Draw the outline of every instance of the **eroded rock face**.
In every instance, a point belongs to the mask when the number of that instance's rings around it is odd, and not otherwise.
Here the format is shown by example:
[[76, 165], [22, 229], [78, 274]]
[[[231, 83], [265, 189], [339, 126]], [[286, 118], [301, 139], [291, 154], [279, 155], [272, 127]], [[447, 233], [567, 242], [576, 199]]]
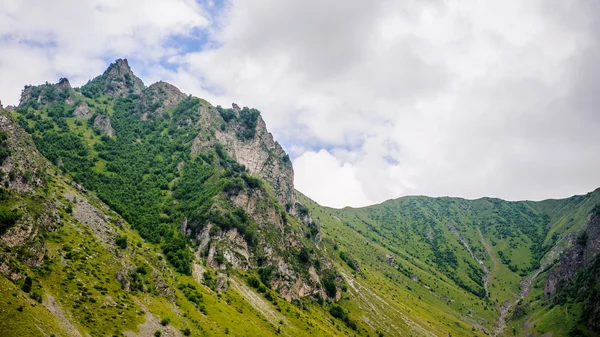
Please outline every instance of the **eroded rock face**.
[[75, 94], [67, 78], [61, 78], [58, 83], [54, 84], [47, 83], [39, 86], [25, 86], [21, 94], [20, 105], [27, 103], [34, 103], [40, 106], [48, 106], [54, 103], [65, 103], [71, 106], [75, 104]]
[[47, 162], [43, 160], [40, 154], [33, 156], [32, 152], [38, 153], [34, 145], [26, 134], [10, 117], [0, 114], [0, 130], [4, 132], [9, 136], [7, 140], [10, 152], [10, 156], [0, 163], [0, 168], [5, 174], [0, 177], [0, 183], [5, 184], [10, 189], [22, 193], [29, 193], [33, 192], [35, 188], [43, 186], [45, 179], [45, 173], [48, 168]]
[[124, 97], [130, 94], [141, 94], [145, 87], [144, 83], [141, 79], [134, 75], [128, 63], [127, 59], [119, 59], [112, 63], [102, 76], [96, 78], [91, 82], [99, 82], [102, 92], [111, 96], [118, 97]]
[[[274, 140], [272, 134], [268, 131], [265, 122], [259, 114], [256, 122], [255, 135], [250, 139], [243, 139], [238, 136], [239, 130], [243, 127], [239, 123], [235, 125], [229, 130], [225, 131], [218, 131], [215, 136], [216, 140], [223, 145], [229, 155], [238, 162], [246, 167], [249, 172], [267, 181], [275, 191], [277, 198], [281, 205], [293, 205], [295, 201], [293, 181], [294, 175], [293, 168], [288, 156], [278, 142]], [[239, 113], [239, 109], [234, 103], [234, 111]]]
[[97, 115], [94, 119], [93, 124], [94, 128], [98, 129], [103, 133], [111, 137], [113, 136], [113, 131], [112, 127], [110, 123], [110, 118], [107, 116], [101, 115]]
[[136, 111], [145, 121], [150, 115], [157, 114], [163, 114], [165, 110], [173, 108], [183, 100], [187, 96], [174, 86], [166, 82], [161, 81], [151, 85], [142, 92], [140, 99], [136, 107]]
[[[244, 138], [239, 136], [245, 127], [240, 121], [232, 120], [227, 123], [222, 119], [214, 108], [202, 106], [198, 109], [200, 116], [198, 124], [199, 128], [214, 128], [214, 137], [207, 137], [201, 133], [193, 141], [191, 150], [193, 154], [199, 154], [205, 149], [213, 147], [215, 143], [221, 144], [227, 155], [246, 167], [251, 174], [267, 181], [274, 191], [280, 204], [285, 207], [289, 206], [290, 210], [296, 202], [293, 183], [294, 174], [291, 161], [279, 143], [274, 140], [272, 135], [268, 130], [262, 117], [258, 115], [252, 138]], [[239, 119], [240, 108], [233, 103], [233, 110]]]
[[[16, 260], [30, 267], [36, 267], [41, 265], [46, 251], [41, 233], [56, 230], [56, 226], [60, 223], [60, 218], [54, 204], [49, 202], [44, 202], [37, 205], [35, 217], [31, 212], [22, 211], [14, 224], [0, 232], [0, 273], [13, 280], [19, 279], [23, 276], [13, 261]], [[6, 173], [0, 179], [0, 183], [13, 192], [26, 195], [36, 195], [38, 189], [46, 185], [45, 173], [49, 168], [49, 164], [39, 153], [28, 136], [10, 117], [0, 114], [0, 130], [6, 133], [9, 137], [5, 140], [10, 153], [8, 157], [0, 164], [2, 171]], [[17, 209], [22, 210], [26, 209], [26, 205], [18, 204]]]
[[92, 114], [90, 109], [88, 105], [85, 101], [81, 101], [83, 102], [79, 103], [73, 112], [73, 117], [79, 119], [85, 119], [90, 118]]
[[546, 297], [550, 297], [556, 293], [561, 283], [567, 283], [575, 279], [579, 271], [590, 266], [600, 255], [600, 216], [599, 212], [594, 212], [590, 217], [585, 229], [578, 237], [572, 238], [572, 246], [563, 253], [558, 264], [549, 271], [547, 282], [545, 283], [544, 292]]

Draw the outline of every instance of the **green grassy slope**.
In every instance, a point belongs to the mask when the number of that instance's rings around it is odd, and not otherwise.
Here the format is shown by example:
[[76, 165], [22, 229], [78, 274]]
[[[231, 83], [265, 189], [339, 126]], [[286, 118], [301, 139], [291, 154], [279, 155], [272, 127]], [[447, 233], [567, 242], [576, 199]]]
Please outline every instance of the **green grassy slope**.
[[[303, 195], [302, 199], [320, 221], [329, 255], [343, 267], [354, 272], [354, 277], [366, 283], [383, 298], [403, 308], [402, 313], [416, 320], [422, 319], [456, 335], [469, 335], [464, 331], [449, 330], [463, 324], [468, 328], [495, 333], [499, 324], [505, 325], [502, 334], [531, 333], [530, 325], [541, 332], [555, 332], [554, 336], [568, 335], [568, 331], [579, 323], [577, 304], [572, 304], [570, 309], [549, 309], [548, 302], [541, 299], [546, 275], [541, 269], [547, 269], [576, 233], [582, 229], [592, 208], [600, 202], [600, 192], [596, 191], [585, 195], [559, 200], [512, 202], [488, 198], [473, 200], [448, 198], [406, 197], [363, 208], [333, 209], [319, 206]], [[529, 318], [526, 326], [513, 315], [515, 304], [524, 291], [522, 304], [526, 303], [535, 314]], [[531, 288], [521, 281], [541, 272]], [[352, 269], [359, 265], [359, 272]], [[486, 281], [489, 293], [486, 297]]]
[[[92, 194], [78, 190], [55, 168], [48, 166], [44, 185], [24, 193], [0, 189], [2, 209], [19, 209], [22, 215], [21, 219], [7, 227], [2, 236], [2, 273], [0, 277], [0, 331], [3, 336], [95, 336], [139, 334], [145, 336], [153, 335], [157, 330], [169, 335], [218, 336], [270, 336], [349, 335], [350, 329], [328, 313], [328, 309], [310, 298], [292, 305], [270, 289], [264, 294], [244, 285], [249, 274], [242, 271], [229, 271], [221, 276], [196, 257], [192, 262], [204, 273], [187, 275], [177, 272], [167, 261], [160, 246], [144, 240], [127, 221]], [[26, 247], [34, 244], [39, 246], [35, 252], [42, 255], [42, 262], [31, 264], [28, 259], [30, 253]], [[49, 221], [27, 223], [28, 215]], [[44, 161], [34, 149], [28, 152], [40, 161]], [[219, 276], [223, 278], [222, 290], [218, 284]], [[128, 281], [121, 283], [119, 275], [123, 275]]]

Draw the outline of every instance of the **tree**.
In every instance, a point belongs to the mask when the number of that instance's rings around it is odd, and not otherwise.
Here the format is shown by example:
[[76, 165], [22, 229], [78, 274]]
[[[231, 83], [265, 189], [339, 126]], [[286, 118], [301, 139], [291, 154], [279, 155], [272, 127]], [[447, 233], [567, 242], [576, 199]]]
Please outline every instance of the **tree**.
[[32, 284], [33, 281], [28, 275], [25, 279], [24, 283], [22, 287], [22, 290], [27, 293], [31, 292]]

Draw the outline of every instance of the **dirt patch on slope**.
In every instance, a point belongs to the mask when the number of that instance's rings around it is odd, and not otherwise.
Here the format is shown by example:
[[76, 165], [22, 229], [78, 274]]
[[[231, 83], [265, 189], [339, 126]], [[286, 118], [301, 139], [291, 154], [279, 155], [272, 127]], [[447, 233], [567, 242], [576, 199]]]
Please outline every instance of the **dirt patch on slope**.
[[43, 304], [61, 323], [70, 336], [75, 337], [83, 337], [80, 333], [72, 324], [67, 318], [64, 312], [60, 307], [52, 295], [47, 294], [46, 297], [47, 297]]
[[138, 325], [139, 332], [137, 333], [130, 331], [126, 331], [122, 333], [127, 337], [152, 337], [156, 331], [161, 331], [161, 336], [174, 337], [181, 337], [182, 333], [170, 325], [164, 326], [160, 325], [160, 320], [155, 316], [142, 304], [138, 302], [138, 304], [145, 313], [145, 323]]
[[111, 247], [114, 245], [113, 238], [115, 234], [113, 229], [106, 220], [105, 215], [102, 211], [89, 203], [87, 199], [82, 196], [72, 192], [67, 192], [63, 196], [70, 201], [74, 201], [73, 216], [81, 223], [89, 227], [104, 245]]
[[272, 307], [269, 302], [264, 299], [253, 291], [247, 286], [241, 282], [234, 280], [236, 279], [231, 278], [230, 280], [232, 287], [238, 291], [252, 306], [256, 310], [262, 314], [267, 320], [275, 326], [277, 326], [282, 319], [287, 326], [288, 324], [287, 319], [280, 313], [274, 309]]

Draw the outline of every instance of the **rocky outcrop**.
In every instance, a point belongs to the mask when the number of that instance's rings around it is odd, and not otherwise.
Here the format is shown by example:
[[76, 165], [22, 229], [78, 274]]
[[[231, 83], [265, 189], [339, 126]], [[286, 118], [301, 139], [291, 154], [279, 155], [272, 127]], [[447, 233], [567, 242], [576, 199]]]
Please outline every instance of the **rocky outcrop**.
[[[198, 154], [208, 149], [212, 149], [215, 143], [221, 144], [227, 155], [246, 167], [251, 174], [264, 180], [272, 187], [280, 204], [291, 211], [296, 201], [293, 183], [294, 174], [292, 164], [288, 156], [279, 143], [274, 140], [272, 134], [268, 131], [265, 123], [259, 113], [255, 110], [257, 114], [254, 127], [250, 130], [240, 117], [248, 108], [240, 109], [235, 103], [232, 109], [227, 109], [199, 106], [199, 112], [200, 116], [198, 124], [199, 129], [212, 129], [214, 137], [201, 133], [194, 139], [191, 150], [193, 154]], [[219, 109], [228, 114], [227, 121], [216, 111]]]
[[126, 59], [118, 59], [108, 67], [108, 69], [101, 75], [89, 82], [81, 88], [83, 94], [89, 97], [97, 96], [102, 94], [106, 94], [115, 97], [124, 97], [130, 94], [141, 94], [145, 87], [145, 86], [141, 79], [134, 75]]
[[576, 278], [579, 271], [590, 266], [598, 257], [600, 252], [600, 210], [597, 206], [590, 216], [587, 224], [585, 228], [577, 237], [573, 239], [572, 246], [563, 253], [558, 264], [549, 271], [547, 280], [544, 287], [544, 292], [547, 297], [554, 296], [562, 285], [565, 285], [572, 281]]
[[26, 104], [29, 104], [36, 108], [43, 106], [48, 106], [55, 103], [64, 103], [71, 106], [75, 104], [75, 94], [67, 78], [61, 78], [58, 83], [54, 84], [47, 83], [39, 86], [25, 86], [22, 92], [19, 106]]
[[137, 112], [144, 121], [150, 116], [154, 114], [162, 114], [166, 111], [164, 110], [173, 108], [183, 100], [187, 96], [174, 86], [166, 82], [160, 81], [151, 85], [143, 91], [136, 107], [136, 114]]
[[[251, 246], [236, 228], [223, 230], [210, 223], [203, 227], [196, 237], [199, 244], [197, 252], [199, 257], [206, 257], [206, 265], [216, 270], [237, 269], [245, 270], [261, 268], [270, 268], [270, 286], [288, 300], [298, 299], [305, 296], [317, 294], [323, 297], [327, 297], [321, 285], [321, 273], [331, 266], [326, 259], [321, 259], [320, 255], [315, 252], [310, 258], [311, 262], [304, 260], [299, 266], [297, 253], [303, 250], [312, 251], [301, 238], [306, 234], [297, 230], [298, 225], [287, 223], [291, 221], [296, 222], [297, 220], [289, 217], [283, 209], [263, 187], [245, 189], [227, 196], [228, 200], [234, 207], [243, 209], [256, 227], [258, 242]], [[182, 230], [188, 234], [192, 234], [186, 221], [182, 226]], [[224, 206], [214, 205], [211, 212], [222, 208]], [[314, 265], [318, 265], [325, 268], [317, 270]], [[315, 258], [320, 262], [313, 265]]]
[[116, 279], [121, 283], [122, 287], [122, 289], [129, 292], [130, 290], [131, 292], [131, 283], [127, 277], [125, 275], [128, 273], [125, 271], [119, 271], [116, 276]]
[[73, 117], [77, 119], [86, 119], [91, 117], [92, 113], [88, 105], [85, 101], [81, 101], [74, 110], [73, 113]]
[[72, 90], [72, 88], [68, 79], [66, 78], [61, 78], [57, 84], [55, 85], [57, 90], [59, 93], [63, 93], [68, 92]]
[[22, 193], [32, 193], [35, 188], [43, 186], [45, 181], [45, 173], [48, 168], [48, 164], [37, 151], [34, 144], [24, 130], [17, 126], [11, 117], [4, 115], [0, 113], [0, 131], [4, 132], [9, 136], [5, 141], [9, 151], [10, 155], [0, 164], [0, 168], [4, 174], [0, 175], [0, 182], [9, 189]]
[[10, 207], [14, 216], [9, 224], [3, 223], [0, 232], [0, 273], [13, 280], [22, 278], [19, 263], [29, 267], [38, 267], [42, 264], [46, 251], [43, 238], [46, 232], [55, 231], [61, 220], [54, 204], [45, 200], [39, 190], [46, 185], [46, 172], [50, 169], [50, 165], [37, 150], [26, 133], [10, 117], [0, 113], [0, 131], [5, 134], [2, 146], [8, 149], [9, 155], [4, 160], [1, 167], [1, 173], [7, 173], [0, 175], [0, 182], [14, 195], [33, 197], [36, 201], [35, 212], [30, 211], [29, 205], [20, 198], [8, 198], [0, 201]]
[[93, 127], [99, 130], [103, 133], [111, 137], [113, 136], [113, 131], [112, 127], [110, 123], [110, 118], [107, 116], [97, 114], [93, 121]]

